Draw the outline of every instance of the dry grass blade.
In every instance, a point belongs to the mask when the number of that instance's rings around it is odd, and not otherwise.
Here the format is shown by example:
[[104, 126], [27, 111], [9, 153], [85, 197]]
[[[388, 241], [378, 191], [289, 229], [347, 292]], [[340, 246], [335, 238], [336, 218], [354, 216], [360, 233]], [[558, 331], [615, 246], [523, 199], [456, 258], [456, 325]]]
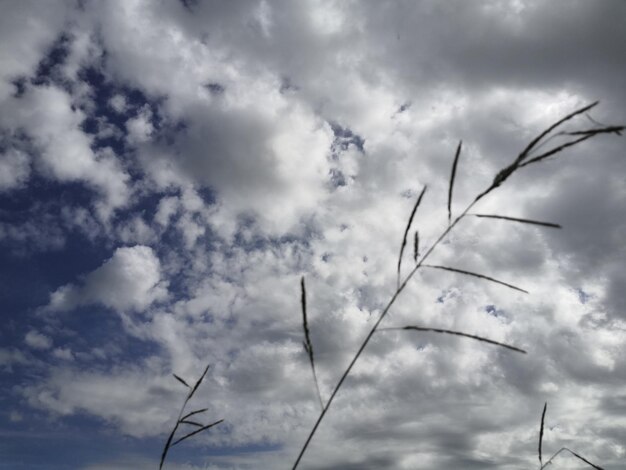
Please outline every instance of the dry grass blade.
[[481, 218], [490, 218], [499, 219], [517, 222], [531, 224], [560, 229], [561, 225], [548, 222], [538, 221], [529, 219], [517, 218], [507, 216], [486, 214], [467, 214], [469, 215]]
[[544, 160], [549, 157], [563, 151], [565, 149], [580, 143], [588, 139], [601, 134], [614, 133], [621, 135], [620, 132], [624, 130], [624, 126], [611, 126], [605, 128], [597, 129], [590, 131], [584, 131], [580, 133], [573, 132], [569, 135], [583, 135], [579, 138], [565, 143], [539, 155], [519, 165], [520, 168], [528, 165], [534, 163]]
[[560, 125], [573, 118], [591, 109], [599, 103], [597, 101], [567, 115], [547, 128], [528, 144], [512, 163], [498, 172], [490, 186], [482, 192], [477, 195], [474, 202], [476, 202], [481, 199], [503, 183], [510, 175], [523, 166], [543, 160], [567, 148], [582, 142], [601, 133], [619, 133], [623, 126], [612, 126], [594, 130], [594, 133], [586, 134], [581, 138], [566, 143], [534, 158], [527, 160], [532, 150], [541, 146], [540, 141]]
[[414, 238], [414, 249], [413, 258], [416, 263], [419, 255], [419, 232], [417, 231], [415, 231]]
[[175, 374], [173, 374], [174, 378], [184, 385], [185, 386], [189, 388], [191, 388], [187, 383], [187, 382], [177, 375]]
[[621, 132], [624, 131], [624, 126], [607, 126], [600, 128], [595, 128], [586, 130], [567, 132], [564, 134], [573, 136], [578, 135], [585, 135], [603, 133], [614, 133], [621, 136]]
[[196, 410], [187, 414], [181, 418], [181, 420], [185, 420], [190, 417], [194, 415], [208, 411], [208, 408], [206, 408], [202, 409]]
[[595, 134], [588, 134], [575, 140], [567, 142], [561, 145], [539, 155], [525, 162], [519, 166], [520, 168], [528, 165], [534, 163], [544, 160], [564, 150], [569, 147], [576, 145], [595, 136]]
[[511, 345], [503, 343], [479, 336], [453, 330], [434, 328], [411, 325], [399, 328], [382, 328], [378, 331], [399, 330], [412, 330], [426, 332], [431, 332], [443, 334], [446, 334], [464, 337], [491, 344], [521, 353], [526, 354], [526, 351]]
[[592, 463], [580, 455], [575, 452], [571, 450], [566, 448], [566, 450], [570, 452], [573, 455], [582, 461], [586, 463], [592, 467], [598, 470], [604, 470], [603, 468]]
[[307, 353], [311, 367], [318, 398], [322, 409], [324, 409], [324, 405], [320, 390], [315, 368], [314, 359], [313, 347], [311, 342], [307, 316], [306, 301], [306, 295], [305, 280], [303, 276], [301, 279], [301, 304], [303, 319], [303, 327], [305, 339], [303, 343], [304, 348]]
[[453, 192], [453, 188], [456, 174], [457, 166], [462, 146], [462, 141], [459, 142], [455, 155], [451, 171], [448, 194], [448, 206], [447, 204], [448, 212], [448, 222], [451, 223], [451, 217], [452, 219], [451, 210], [451, 204]]
[[198, 427], [203, 427], [204, 425], [200, 423], [194, 421], [190, 421], [182, 419], [181, 419], [180, 423], [185, 424], [192, 425]]
[[542, 464], [542, 444], [544, 429], [544, 424], [545, 416], [547, 408], [547, 401], [544, 405], [544, 406], [541, 418], [540, 429], [539, 437], [538, 450], [538, 456], [540, 463], [541, 466]]
[[584, 462], [593, 468], [597, 470], [605, 470], [604, 468], [594, 464], [580, 455], [566, 447], [563, 447], [558, 451], [544, 464], [539, 468], [542, 470], [552, 463], [552, 462], [561, 452], [566, 451], [568, 452], [580, 460]]
[[399, 286], [400, 280], [401, 270], [401, 266], [403, 255], [403, 253], [407, 243], [407, 238], [413, 219], [428, 186], [424, 186], [413, 208], [408, 221], [404, 234], [399, 255], [397, 269], [397, 283]]
[[510, 288], [527, 294], [529, 292], [513, 285], [481, 274], [468, 271], [444, 266], [423, 264], [423, 267], [425, 267], [444, 270], [458, 273], [475, 277], [490, 281]]
[[183, 441], [187, 439], [216, 425], [219, 424], [225, 420], [222, 419], [208, 425], [203, 426], [200, 428], [182, 437], [177, 440], [171, 445], [172, 447]]
[[580, 114], [584, 113], [597, 105], [600, 101], [596, 101], [567, 115], [547, 128], [528, 144], [526, 148], [520, 153], [516, 160], [516, 163], [522, 163], [523, 161], [537, 144], [540, 140], [562, 124]]
[[211, 365], [207, 365], [204, 371], [194, 386], [189, 395], [188, 399], [189, 399], [193, 396], [205, 377]]

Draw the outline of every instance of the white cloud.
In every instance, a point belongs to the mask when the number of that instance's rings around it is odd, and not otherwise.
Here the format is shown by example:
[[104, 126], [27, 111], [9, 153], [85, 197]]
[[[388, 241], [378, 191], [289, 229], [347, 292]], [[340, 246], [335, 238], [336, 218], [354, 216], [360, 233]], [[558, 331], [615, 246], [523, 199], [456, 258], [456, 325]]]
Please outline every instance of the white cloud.
[[50, 337], [40, 333], [35, 330], [30, 330], [26, 335], [24, 340], [26, 344], [30, 347], [34, 349], [42, 350], [46, 350], [51, 348], [53, 344], [52, 340]]
[[74, 356], [70, 348], [55, 348], [53, 351], [53, 356], [59, 359], [70, 361], [74, 359]]
[[15, 89], [11, 82], [21, 77], [31, 75], [44, 52], [61, 31], [67, 20], [69, 1], [51, 1], [41, 4], [36, 1], [14, 2], [11, 6], [4, 9], [0, 22], [0, 103], [14, 93]]
[[170, 407], [165, 405], [160, 411], [154, 405], [155, 398], [163, 405], [174, 397], [173, 393], [174, 388], [161, 377], [153, 375], [154, 371], [133, 369], [114, 376], [98, 373], [86, 373], [67, 368], [60, 369], [41, 387], [28, 389], [25, 393], [30, 404], [35, 407], [48, 409], [60, 415], [68, 415], [78, 410], [85, 410], [98, 415], [110, 422], [123, 427], [123, 432], [133, 435], [148, 435], [168, 424], [171, 412]]
[[135, 243], [140, 244], [148, 244], [155, 241], [155, 234], [151, 227], [145, 222], [143, 218], [136, 216], [123, 225], [121, 223], [118, 227], [119, 237], [122, 242], [126, 244], [131, 244]]
[[164, 226], [169, 225], [171, 219], [176, 213], [178, 209], [179, 203], [178, 198], [174, 197], [163, 197], [159, 202], [155, 216], [155, 220], [159, 225]]
[[127, 109], [128, 105], [126, 99], [123, 95], [119, 94], [115, 94], [109, 101], [109, 105], [118, 113], [124, 113]]
[[148, 107], [145, 107], [139, 111], [138, 115], [128, 120], [126, 126], [129, 136], [129, 141], [132, 143], [142, 143], [148, 141], [154, 129], [151, 121], [152, 117], [152, 113]]
[[118, 248], [110, 259], [97, 269], [85, 276], [84, 282], [79, 285], [69, 284], [61, 287], [51, 294], [51, 299], [48, 307], [52, 310], [70, 310], [82, 305], [93, 303], [99, 303], [119, 311], [134, 310], [143, 310], [150, 306], [154, 301], [163, 300], [167, 294], [167, 284], [161, 280], [161, 273], [160, 262], [150, 247], [138, 245], [138, 246]]
[[30, 160], [24, 152], [16, 149], [11, 149], [1, 155], [0, 156], [0, 191], [4, 191], [20, 187], [27, 181], [30, 173]]
[[79, 110], [74, 108], [70, 95], [56, 86], [30, 87], [23, 97], [11, 99], [5, 105], [6, 112], [0, 116], [0, 125], [14, 133], [22, 129], [32, 140], [39, 154], [36, 166], [45, 176], [65, 182], [82, 181], [101, 192], [104, 197], [99, 207], [102, 216], [108, 216], [113, 209], [125, 204], [129, 196], [129, 190], [126, 184], [129, 176], [120, 166], [114, 154], [108, 148], [96, 153], [91, 149], [91, 138], [81, 130], [80, 125], [86, 116]]
[[5, 371], [12, 372], [14, 365], [25, 365], [29, 363], [28, 359], [20, 350], [12, 349], [0, 348], [0, 368]]

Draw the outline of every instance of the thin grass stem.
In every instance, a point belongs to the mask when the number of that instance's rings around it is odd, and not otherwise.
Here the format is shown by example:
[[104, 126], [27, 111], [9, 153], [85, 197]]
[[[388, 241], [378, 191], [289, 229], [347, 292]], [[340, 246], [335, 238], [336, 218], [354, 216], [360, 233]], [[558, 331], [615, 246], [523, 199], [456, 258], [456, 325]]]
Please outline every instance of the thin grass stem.
[[367, 335], [333, 390], [328, 400], [323, 408], [298, 455], [292, 469], [295, 470], [298, 466], [311, 441], [334, 399], [340, 389], [357, 361], [398, 297], [421, 266], [439, 244], [476, 203], [476, 201], [472, 201], [467, 207], [440, 235], [436, 240], [422, 256], [420, 260], [400, 284], [390, 299], [377, 320]]
[[[430, 255], [445, 238], [479, 201], [498, 187], [519, 168], [528, 164], [540, 161], [582, 141], [599, 134], [609, 132], [619, 133], [623, 128], [606, 128], [562, 145], [530, 160], [525, 161], [535, 146], [546, 136], [560, 125], [576, 116], [593, 108], [599, 102], [595, 102], [573, 112], [551, 125], [530, 142], [511, 164], [499, 171], [494, 178], [490, 186], [478, 194], [462, 213], [458, 216], [443, 230], [439, 236], [422, 255], [408, 275], [401, 281], [401, 263], [408, 233], [414, 216], [426, 188], [422, 191], [410, 216], [404, 235], [398, 260], [396, 289], [368, 333], [332, 391], [328, 400], [322, 409], [297, 457], [292, 470], [297, 468], [312, 439], [338, 393], [354, 366], [394, 304], [396, 300], [416, 273], [424, 264]], [[436, 267], [475, 276], [502, 284], [508, 287], [525, 292], [524, 290], [486, 276], [445, 267]], [[459, 335], [481, 340], [487, 339], [459, 332], [453, 332]], [[596, 466], [569, 450], [563, 448], [595, 468], [601, 468]], [[429, 331], [452, 334], [451, 330], [442, 330], [430, 328]], [[517, 348], [488, 340], [498, 345], [518, 350]], [[451, 220], [451, 210], [449, 214]]]
[[565, 451], [569, 452], [571, 454], [580, 460], [584, 462], [593, 468], [597, 470], [605, 470], [599, 466], [594, 464], [585, 458], [573, 451], [566, 447], [563, 447], [557, 451], [548, 461], [539, 468], [542, 470], [552, 463], [553, 460], [560, 454]]
[[553, 228], [561, 229], [562, 227], [561, 225], [549, 222], [538, 221], [529, 219], [518, 218], [506, 216], [499, 215], [485, 214], [468, 214], [468, 215], [477, 217], [482, 218], [488, 218], [499, 219], [523, 223], [538, 225]]
[[455, 268], [448, 267], [444, 266], [424, 264], [423, 267], [444, 270], [474, 277], [478, 278], [499, 284], [521, 292], [528, 294], [528, 291], [513, 285], [493, 278], [485, 275]]

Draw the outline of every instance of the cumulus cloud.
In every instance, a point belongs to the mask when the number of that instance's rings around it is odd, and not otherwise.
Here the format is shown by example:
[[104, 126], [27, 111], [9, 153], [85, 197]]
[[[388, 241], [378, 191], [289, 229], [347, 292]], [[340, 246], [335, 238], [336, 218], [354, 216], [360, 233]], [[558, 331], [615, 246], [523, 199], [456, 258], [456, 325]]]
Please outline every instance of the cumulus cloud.
[[153, 302], [164, 299], [167, 294], [167, 285], [161, 278], [161, 271], [160, 262], [150, 247], [138, 245], [131, 247], [117, 248], [112, 257], [101, 266], [87, 275], [81, 284], [68, 284], [59, 288], [51, 294], [50, 302], [48, 308], [52, 310], [67, 311], [82, 305], [94, 303], [100, 303], [117, 311], [135, 310], [140, 311], [150, 306]]
[[[167, 408], [156, 414], [151, 400], [172, 398], [172, 388], [164, 384], [162, 378], [151, 376], [148, 370], [127, 371], [115, 377], [106, 374], [90, 373], [86, 374], [72, 369], [64, 368], [59, 370], [49, 380], [48, 386], [40, 389], [31, 389], [25, 394], [32, 406], [49, 409], [60, 415], [68, 415], [77, 410], [86, 410], [98, 414], [105, 413], [106, 419], [113, 423], [123, 424], [125, 432], [129, 434], [151, 434], [151, 430], [164, 425], [169, 418]], [[152, 424], [146, 428], [144, 427], [148, 416]], [[122, 395], [126, 404], [121, 406], [119, 399]]]
[[127, 109], [128, 105], [126, 99], [123, 95], [119, 94], [115, 94], [109, 101], [109, 105], [117, 112], [121, 114], [122, 113]]
[[0, 62], [2, 66], [0, 70], [0, 102], [2, 102], [15, 92], [15, 86], [11, 83], [15, 80], [31, 75], [45, 52], [63, 29], [68, 18], [71, 14], [66, 7], [68, 2], [62, 0], [49, 2], [44, 5], [29, 1], [12, 4], [11, 8], [7, 8], [0, 21], [0, 28], [2, 32], [2, 43], [0, 47]]
[[0, 126], [14, 134], [24, 131], [31, 140], [38, 157], [37, 167], [45, 176], [65, 182], [81, 181], [86, 183], [103, 194], [104, 198], [99, 208], [103, 216], [109, 215], [112, 209], [124, 204], [127, 200], [129, 192], [126, 183], [129, 176], [120, 166], [114, 155], [107, 148], [95, 154], [91, 147], [92, 140], [80, 127], [86, 116], [72, 104], [71, 96], [56, 86], [31, 87], [21, 98], [14, 98], [5, 103], [5, 112], [0, 117]]
[[129, 141], [132, 143], [141, 143], [150, 139], [150, 137], [154, 130], [153, 126], [151, 122], [152, 114], [149, 108], [143, 108], [138, 114], [137, 116], [132, 118], [127, 121], [126, 126], [129, 136]]
[[55, 348], [53, 352], [54, 357], [55, 357], [59, 359], [70, 361], [74, 359], [74, 357], [72, 351], [68, 348]]
[[15, 149], [11, 149], [5, 153], [0, 158], [0, 191], [18, 188], [27, 180], [30, 172], [30, 160], [24, 152]]
[[24, 339], [26, 344], [33, 349], [46, 350], [51, 348], [53, 344], [52, 339], [49, 337], [34, 330], [30, 330], [26, 335]]
[[14, 366], [20, 365], [24, 365], [29, 363], [29, 361], [22, 351], [14, 349], [10, 349], [0, 348], [0, 367], [5, 371], [11, 372]]

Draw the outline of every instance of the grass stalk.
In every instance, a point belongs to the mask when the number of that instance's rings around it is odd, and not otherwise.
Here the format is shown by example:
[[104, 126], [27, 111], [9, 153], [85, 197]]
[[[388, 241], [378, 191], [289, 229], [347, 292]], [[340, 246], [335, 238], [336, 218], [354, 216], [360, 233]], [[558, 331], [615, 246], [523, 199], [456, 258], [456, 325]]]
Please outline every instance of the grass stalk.
[[[206, 425], [187, 419], [192, 416], [200, 414], [208, 410], [207, 408], [195, 410], [184, 415], [185, 409], [189, 401], [195, 394], [206, 375], [210, 367], [208, 364], [201, 375], [192, 388], [186, 381], [176, 374], [173, 374], [174, 378], [187, 388], [189, 391], [180, 410], [175, 424], [167, 439], [162, 452], [159, 466], [159, 470], [163, 468], [167, 456], [169, 451], [172, 447], [185, 440], [211, 428], [219, 424], [225, 420], [222, 419]], [[181, 425], [189, 425], [199, 428], [188, 433], [174, 441], [175, 436]]]
[[[567, 115], [544, 130], [526, 146], [513, 162], [499, 171], [489, 186], [481, 192], [470, 202], [462, 213], [452, 220], [451, 201], [453, 186], [456, 175], [456, 168], [461, 148], [460, 142], [453, 163], [448, 194], [448, 225], [417, 261], [417, 249], [414, 249], [414, 258], [416, 262], [412, 270], [402, 280], [401, 273], [402, 257], [414, 216], [424, 194], [426, 186], [422, 191], [409, 217], [402, 241], [397, 267], [397, 277], [396, 288], [378, 318], [365, 337], [355, 354], [342, 374], [321, 411], [298, 454], [292, 468], [294, 470], [298, 467], [310, 443], [338, 393], [358, 360], [399, 296], [421, 266], [447, 270], [477, 277], [504, 285], [523, 292], [527, 291], [487, 276], [447, 267], [424, 264], [430, 255], [466, 215], [470, 215], [470, 212], [477, 203], [507, 180], [511, 175], [524, 166], [541, 161], [583, 141], [601, 134], [613, 133], [618, 134], [623, 130], [624, 126], [605, 126], [597, 129], [574, 132], [570, 135], [582, 135], [582, 137], [568, 142], [532, 158], [530, 154], [550, 133], [564, 123], [596, 106], [596, 101]], [[476, 340], [490, 343], [519, 352], [525, 352], [519, 348], [462, 332], [426, 327], [409, 326], [404, 328], [420, 331], [426, 331], [467, 337]], [[519, 219], [502, 216], [487, 216], [480, 214], [479, 216], [505, 219], [520, 222], [551, 226], [557, 224], [541, 223], [527, 219]], [[542, 468], [549, 464], [560, 451], [566, 450], [595, 468], [599, 468], [568, 449], [563, 448], [548, 461]], [[305, 329], [305, 336], [308, 325]]]
[[545, 418], [547, 407], [547, 401], [544, 406], [541, 418], [539, 435], [538, 456], [540, 463], [540, 470], [542, 470], [552, 463], [553, 460], [564, 451], [568, 452], [578, 459], [584, 462], [594, 469], [599, 470], [605, 470], [599, 466], [594, 464], [579, 454], [573, 451], [566, 447], [563, 447], [550, 457], [544, 465], [542, 458], [542, 443], [543, 439]]

